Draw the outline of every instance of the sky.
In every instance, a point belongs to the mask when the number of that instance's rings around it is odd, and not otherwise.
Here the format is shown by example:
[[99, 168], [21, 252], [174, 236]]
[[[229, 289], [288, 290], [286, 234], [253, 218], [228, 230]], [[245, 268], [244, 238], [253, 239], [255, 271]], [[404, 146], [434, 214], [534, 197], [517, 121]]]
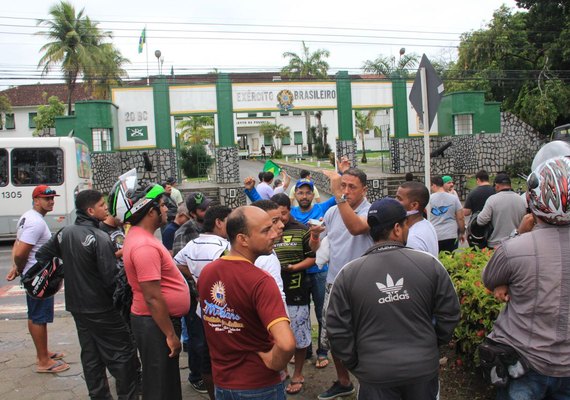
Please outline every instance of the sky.
[[[172, 0], [106, 0], [88, 1], [71, 0], [73, 5], [99, 24], [100, 29], [111, 31], [114, 35], [113, 42], [130, 62], [125, 66], [131, 79], [146, 77], [147, 73], [157, 75], [160, 63], [163, 73], [187, 74], [211, 72], [216, 69], [220, 72], [246, 72], [279, 71], [287, 62], [282, 53], [289, 51], [300, 54], [302, 50], [301, 41], [305, 41], [310, 50], [325, 49], [329, 51], [330, 74], [342, 70], [360, 74], [364, 62], [382, 55], [398, 57], [401, 47], [408, 53], [425, 54], [431, 59], [454, 60], [461, 33], [484, 28], [491, 19], [493, 12], [503, 4], [510, 8], [516, 8], [515, 0], [412, 0], [400, 1], [354, 0], [349, 1], [293, 0], [282, 2], [259, 0], [176, 1]], [[40, 49], [47, 39], [35, 33], [43, 29], [36, 24], [38, 19], [49, 18], [49, 8], [57, 2], [48, 0], [21, 0], [12, 2], [0, 12], [0, 91], [12, 85], [41, 82], [46, 83], [62, 81], [58, 68], [43, 78], [37, 65], [41, 56]], [[138, 53], [139, 36], [146, 25], [147, 44], [142, 53]], [[155, 58], [155, 50], [161, 51], [162, 64]]]

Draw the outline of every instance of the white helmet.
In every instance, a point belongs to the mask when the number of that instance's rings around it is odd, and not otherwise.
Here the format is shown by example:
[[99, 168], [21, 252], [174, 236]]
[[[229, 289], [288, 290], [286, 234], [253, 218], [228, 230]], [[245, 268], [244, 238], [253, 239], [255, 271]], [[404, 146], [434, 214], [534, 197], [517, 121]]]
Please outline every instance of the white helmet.
[[110, 192], [108, 197], [109, 211], [113, 216], [117, 218], [122, 222], [130, 222], [133, 216], [140, 211], [146, 211], [152, 204], [156, 205], [156, 200], [162, 196], [164, 192], [164, 188], [160, 185], [156, 184], [152, 184], [143, 189], [139, 189], [136, 169], [132, 169], [119, 177], [119, 179], [114, 185]]
[[529, 176], [527, 180], [527, 203], [533, 214], [541, 218], [544, 222], [555, 225], [565, 225], [570, 224], [570, 157], [558, 156], [547, 160], [538, 166]]

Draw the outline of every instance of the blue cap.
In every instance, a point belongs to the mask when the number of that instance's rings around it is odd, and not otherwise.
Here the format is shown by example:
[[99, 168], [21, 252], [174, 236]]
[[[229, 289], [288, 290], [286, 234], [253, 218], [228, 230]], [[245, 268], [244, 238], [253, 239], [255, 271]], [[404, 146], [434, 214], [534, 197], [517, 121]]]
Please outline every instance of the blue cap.
[[313, 181], [309, 179], [303, 178], [304, 179], [300, 179], [296, 182], [295, 189], [297, 189], [304, 185], [305, 185], [309, 186], [312, 191], [314, 189], [314, 185]]

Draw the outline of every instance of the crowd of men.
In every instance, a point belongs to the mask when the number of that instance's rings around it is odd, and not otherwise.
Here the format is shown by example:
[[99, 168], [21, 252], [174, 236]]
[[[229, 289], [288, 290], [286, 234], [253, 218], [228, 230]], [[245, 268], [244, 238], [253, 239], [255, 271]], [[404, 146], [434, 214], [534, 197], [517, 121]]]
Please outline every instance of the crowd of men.
[[[183, 326], [188, 343], [190, 385], [213, 399], [282, 399], [303, 391], [305, 360], [312, 357], [310, 306], [312, 300], [319, 329], [315, 367], [328, 367], [330, 351], [338, 379], [317, 397], [324, 400], [347, 396], [356, 392], [350, 373], [358, 380], [358, 399], [437, 399], [439, 395], [439, 346], [449, 342], [460, 317], [459, 301], [449, 275], [437, 257], [440, 251], [455, 251], [465, 240], [471, 226], [490, 226], [487, 246], [496, 250], [483, 274], [484, 285], [507, 304], [487, 340], [512, 348], [523, 371], [504, 380], [497, 396], [502, 399], [570, 398], [570, 251], [570, 160], [563, 157], [548, 160], [528, 177], [528, 203], [512, 189], [509, 174], [497, 173], [492, 186], [486, 171], [477, 172], [477, 188], [469, 193], [462, 207], [451, 176], [433, 176], [430, 189], [412, 177], [399, 186], [395, 198], [367, 201], [367, 174], [342, 158], [336, 171], [324, 172], [330, 180], [330, 200], [315, 202], [316, 185], [306, 171], [286, 195], [290, 179], [285, 175], [283, 189], [273, 193], [273, 173], [260, 173], [257, 188], [253, 177], [243, 182], [251, 204], [233, 209], [217, 204], [199, 191], [182, 198], [174, 181], [138, 188], [135, 180], [122, 176], [109, 193], [108, 201], [96, 190], [81, 191], [76, 197], [77, 221], [51, 237], [43, 218], [53, 207], [56, 192], [42, 184], [33, 191], [33, 208], [21, 217], [9, 280], [25, 273], [35, 261], [59, 257], [65, 265], [66, 307], [76, 323], [86, 384], [91, 398], [111, 399], [106, 370], [115, 378], [117, 395], [122, 399], [181, 399], [179, 355], [183, 348]], [[37, 350], [37, 373], [59, 373], [69, 368], [61, 352], [47, 350], [47, 323], [53, 321], [53, 299], [38, 300], [28, 296], [28, 326]], [[154, 235], [162, 227], [162, 241]], [[286, 366], [295, 365], [290, 377]]]

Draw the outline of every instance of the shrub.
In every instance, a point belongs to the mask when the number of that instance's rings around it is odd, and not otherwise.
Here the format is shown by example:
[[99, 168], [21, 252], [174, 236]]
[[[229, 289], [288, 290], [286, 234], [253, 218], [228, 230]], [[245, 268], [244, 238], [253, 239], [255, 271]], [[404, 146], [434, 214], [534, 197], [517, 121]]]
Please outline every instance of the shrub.
[[283, 158], [283, 154], [281, 149], [276, 149], [278, 150], [275, 150], [273, 154], [273, 158], [277, 159], [281, 159]]
[[205, 146], [201, 144], [197, 144], [190, 147], [186, 147], [182, 148], [180, 153], [181, 159], [181, 166], [184, 173], [188, 178], [202, 177], [207, 176], [208, 168], [214, 163], [214, 159], [208, 155]]
[[468, 248], [462, 248], [452, 253], [446, 252], [441, 252], [439, 258], [449, 273], [458, 295], [460, 301], [461, 319], [455, 330], [454, 335], [458, 352], [463, 354], [464, 361], [468, 364], [478, 366], [479, 362], [477, 348], [490, 331], [504, 304], [494, 298], [492, 292], [485, 288], [481, 280], [482, 271], [492, 255], [492, 251], [488, 249]]

